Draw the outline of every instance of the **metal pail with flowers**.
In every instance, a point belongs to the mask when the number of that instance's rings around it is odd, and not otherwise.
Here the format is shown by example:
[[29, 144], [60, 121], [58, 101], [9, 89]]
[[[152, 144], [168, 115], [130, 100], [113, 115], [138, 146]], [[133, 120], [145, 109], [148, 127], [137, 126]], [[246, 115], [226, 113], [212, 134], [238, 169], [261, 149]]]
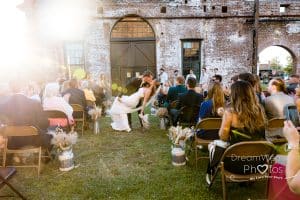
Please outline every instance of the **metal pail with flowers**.
[[74, 167], [74, 156], [72, 151], [72, 147], [70, 145], [69, 147], [61, 149], [62, 150], [58, 157], [59, 161], [60, 161], [60, 165], [59, 167], [60, 171], [69, 171], [73, 169]]

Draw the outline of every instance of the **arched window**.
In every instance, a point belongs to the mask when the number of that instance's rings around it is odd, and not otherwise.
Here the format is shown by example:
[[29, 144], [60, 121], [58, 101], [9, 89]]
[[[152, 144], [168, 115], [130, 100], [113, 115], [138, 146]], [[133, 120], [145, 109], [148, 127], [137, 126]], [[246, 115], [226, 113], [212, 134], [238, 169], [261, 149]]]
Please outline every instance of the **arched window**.
[[129, 38], [137, 38], [135, 39], [142, 38], [155, 38], [154, 32], [149, 24], [141, 18], [139, 17], [125, 17], [116, 24], [113, 29], [111, 35], [111, 39], [115, 39], [120, 38], [118, 39], [124, 38], [122, 39]]

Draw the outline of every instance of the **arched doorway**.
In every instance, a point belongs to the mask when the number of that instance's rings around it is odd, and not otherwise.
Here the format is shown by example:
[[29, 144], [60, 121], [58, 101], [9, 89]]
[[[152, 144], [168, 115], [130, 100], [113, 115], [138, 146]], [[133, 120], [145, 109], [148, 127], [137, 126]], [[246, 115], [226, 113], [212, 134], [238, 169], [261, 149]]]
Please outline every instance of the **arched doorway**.
[[295, 57], [292, 52], [288, 49], [282, 46], [272, 45], [274, 46], [269, 46], [263, 49], [259, 54], [258, 70], [260, 78], [265, 83], [267, 83], [271, 78], [276, 77], [284, 79], [286, 79], [292, 74], [295, 72]]
[[120, 86], [124, 86], [128, 81], [134, 77], [140, 76], [145, 70], [149, 70], [155, 74], [156, 74], [156, 63], [155, 44], [156, 46], [155, 38], [155, 34], [151, 26], [145, 20], [140, 17], [136, 16], [126, 16], [117, 22], [113, 28], [111, 32], [111, 43], [110, 41], [111, 49], [110, 53], [111, 57], [111, 69], [112, 83]]

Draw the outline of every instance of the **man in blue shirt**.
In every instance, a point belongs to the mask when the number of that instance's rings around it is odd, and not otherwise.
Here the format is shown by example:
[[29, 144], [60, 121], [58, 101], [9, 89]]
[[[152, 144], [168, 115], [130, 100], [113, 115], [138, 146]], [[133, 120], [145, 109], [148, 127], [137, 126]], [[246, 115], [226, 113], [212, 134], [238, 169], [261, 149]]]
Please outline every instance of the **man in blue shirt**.
[[183, 76], [179, 76], [177, 77], [176, 78], [176, 86], [171, 87], [169, 88], [167, 96], [166, 101], [164, 104], [164, 107], [167, 107], [169, 110], [170, 103], [176, 100], [177, 100], [178, 94], [183, 93], [185, 93], [187, 90], [184, 84], [185, 80]]

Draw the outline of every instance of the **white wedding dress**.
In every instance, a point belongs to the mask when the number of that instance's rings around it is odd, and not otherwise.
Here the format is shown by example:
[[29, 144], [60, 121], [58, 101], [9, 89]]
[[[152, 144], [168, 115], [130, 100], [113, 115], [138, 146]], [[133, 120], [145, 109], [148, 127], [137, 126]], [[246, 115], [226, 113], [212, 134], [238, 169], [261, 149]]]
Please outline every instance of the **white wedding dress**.
[[127, 114], [132, 112], [135, 107], [139, 104], [140, 99], [144, 97], [144, 88], [140, 88], [137, 92], [129, 96], [123, 96], [120, 98], [116, 97], [109, 112], [111, 116], [112, 121], [111, 125], [114, 130], [123, 131], [131, 131], [130, 127], [129, 127]]

